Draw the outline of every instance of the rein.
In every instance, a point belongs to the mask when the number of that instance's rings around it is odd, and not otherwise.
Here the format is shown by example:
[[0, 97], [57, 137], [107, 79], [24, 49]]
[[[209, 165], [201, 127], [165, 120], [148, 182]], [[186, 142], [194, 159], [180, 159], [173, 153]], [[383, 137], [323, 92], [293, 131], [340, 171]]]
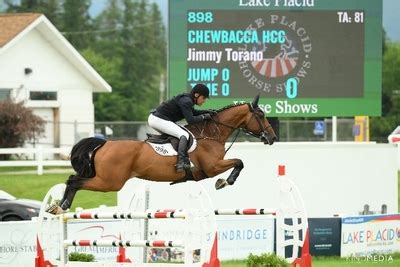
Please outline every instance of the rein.
[[228, 152], [233, 145], [237, 138], [240, 132], [240, 129], [236, 129], [238, 130], [234, 138], [229, 147], [225, 150], [225, 154]]
[[[252, 115], [250, 119], [247, 123], [244, 128], [242, 127], [237, 127], [229, 125], [213, 118], [211, 118], [211, 122], [212, 121], [216, 124], [218, 124], [226, 127], [234, 131], [238, 130], [233, 139], [229, 147], [225, 150], [225, 154], [228, 152], [235, 142], [240, 132], [241, 131], [242, 131], [247, 134], [249, 134], [257, 138], [262, 138], [268, 128], [272, 127], [270, 124], [268, 127], [264, 127], [264, 126], [260, 119], [255, 112], [254, 108], [249, 104], [248, 103], [251, 113], [252, 111]], [[256, 120], [261, 131], [261, 133], [257, 134], [253, 132], [246, 129], [248, 125], [253, 118], [254, 116]], [[207, 123], [204, 123], [202, 129], [198, 132], [200, 132], [200, 137], [198, 138], [205, 139], [219, 141], [218, 139], [203, 135], [206, 128]], [[218, 127], [216, 127], [219, 131], [220, 131]]]
[[[219, 124], [226, 127], [230, 129], [237, 130], [237, 131], [231, 143], [227, 149], [225, 150], [225, 154], [229, 151], [235, 142], [237, 138], [241, 131], [242, 131], [255, 137], [260, 138], [261, 136], [262, 135], [258, 135], [250, 131], [246, 130], [246, 128], [249, 122], [250, 122], [253, 117], [255, 117], [258, 124], [259, 124], [260, 130], [261, 128], [263, 132], [270, 127], [273, 127], [271, 126], [265, 128], [260, 120], [253, 111], [252, 113], [252, 117], [246, 125], [246, 126], [245, 128], [239, 127], [230, 126], [230, 125], [223, 123], [212, 118], [211, 119], [214, 123]], [[205, 126], [204, 124], [203, 131]]]
[[233, 139], [231, 143], [227, 149], [225, 150], [225, 154], [229, 151], [235, 142], [237, 138], [240, 133], [240, 131], [244, 131], [244, 129], [242, 128], [234, 127], [221, 122], [216, 120], [212, 118], [213, 119], [211, 119], [214, 123], [219, 124], [226, 127], [235, 130], [233, 131], [237, 130], [236, 134]]

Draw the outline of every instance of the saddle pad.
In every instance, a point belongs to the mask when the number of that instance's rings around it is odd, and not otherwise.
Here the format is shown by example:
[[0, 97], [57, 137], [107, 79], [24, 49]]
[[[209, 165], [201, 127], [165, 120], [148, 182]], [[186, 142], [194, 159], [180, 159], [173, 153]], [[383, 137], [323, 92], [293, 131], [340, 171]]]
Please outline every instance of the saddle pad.
[[[158, 144], [147, 142], [159, 155], [166, 156], [176, 156], [177, 154], [177, 152], [170, 143], [164, 144]], [[194, 137], [192, 144], [188, 150], [188, 153], [190, 153], [194, 151], [196, 149], [197, 145], [197, 141]]]

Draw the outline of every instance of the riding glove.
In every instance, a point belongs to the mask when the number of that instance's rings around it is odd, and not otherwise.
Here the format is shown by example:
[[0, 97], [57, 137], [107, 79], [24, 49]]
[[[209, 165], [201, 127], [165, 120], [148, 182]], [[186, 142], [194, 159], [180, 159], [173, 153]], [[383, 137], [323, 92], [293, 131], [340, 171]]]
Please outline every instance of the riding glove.
[[205, 120], [211, 120], [212, 116], [208, 113], [202, 115], [204, 121]]

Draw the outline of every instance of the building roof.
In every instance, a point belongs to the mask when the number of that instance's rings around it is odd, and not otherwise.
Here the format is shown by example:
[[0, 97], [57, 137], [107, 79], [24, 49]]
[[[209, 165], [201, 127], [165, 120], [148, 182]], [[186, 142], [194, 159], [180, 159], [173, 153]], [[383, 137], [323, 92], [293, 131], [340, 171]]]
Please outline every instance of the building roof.
[[54, 47], [60, 53], [76, 68], [85, 76], [85, 78], [93, 84], [92, 92], [111, 92], [111, 87], [67, 40], [45, 16], [39, 13], [14, 13], [4, 14], [0, 14], [0, 55], [6, 51], [10, 47], [14, 45], [21, 38], [32, 30], [38, 30], [44, 38], [46, 38]]
[[34, 21], [42, 14], [34, 13], [12, 13], [10, 14], [0, 14], [0, 47], [2, 47], [16, 36], [21, 32]]

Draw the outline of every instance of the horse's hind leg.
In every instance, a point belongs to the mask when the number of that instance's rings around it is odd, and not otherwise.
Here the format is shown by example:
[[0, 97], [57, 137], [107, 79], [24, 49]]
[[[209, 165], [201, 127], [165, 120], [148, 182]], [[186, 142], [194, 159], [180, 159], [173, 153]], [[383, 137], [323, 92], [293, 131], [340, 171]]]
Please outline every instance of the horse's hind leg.
[[70, 175], [66, 183], [66, 188], [63, 196], [59, 203], [54, 203], [49, 207], [48, 207], [46, 211], [52, 214], [59, 214], [64, 212], [68, 209], [70, 208], [76, 193], [82, 186], [82, 178], [78, 176], [74, 175]]
[[79, 181], [79, 177], [74, 175], [70, 175], [66, 183], [66, 187], [63, 196], [61, 200], [51, 204], [46, 210], [46, 212], [53, 214], [59, 214], [65, 212], [71, 205], [74, 197], [79, 187], [77, 187], [81, 182]]
[[82, 187], [82, 183], [83, 183], [82, 179], [85, 179], [75, 175], [70, 175], [66, 183], [66, 188], [63, 197], [60, 202], [60, 206], [64, 211], [70, 208], [72, 204], [74, 198], [78, 190]]

